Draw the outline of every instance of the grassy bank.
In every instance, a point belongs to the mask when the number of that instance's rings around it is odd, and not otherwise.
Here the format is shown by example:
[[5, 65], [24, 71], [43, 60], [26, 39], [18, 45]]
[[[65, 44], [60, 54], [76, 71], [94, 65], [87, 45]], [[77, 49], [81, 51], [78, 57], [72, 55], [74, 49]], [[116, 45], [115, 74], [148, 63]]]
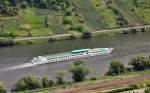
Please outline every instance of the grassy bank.
[[[51, 88], [39, 89], [38, 89], [31, 91], [15, 92], [13, 93], [49, 93], [49, 91], [53, 91], [51, 92], [58, 90], [60, 90], [66, 88], [76, 87], [92, 84], [98, 82], [113, 80], [121, 79], [125, 79], [138, 76], [147, 75], [150, 73], [150, 70], [144, 70], [146, 71], [134, 72], [130, 72], [123, 74], [122, 74], [119, 76], [108, 76], [94, 77], [94, 80], [93, 77], [92, 77], [88, 79], [83, 82], [77, 83], [71, 82], [64, 85], [49, 87]], [[124, 88], [128, 86], [129, 85], [131, 84], [126, 84], [124, 85], [119, 86], [115, 86], [105, 89], [104, 88], [103, 91], [104, 93], [107, 91], [110, 91], [114, 89], [120, 88]], [[94, 91], [93, 92], [89, 91], [89, 92], [86, 91], [86, 93], [92, 93], [94, 92], [94, 93], [97, 92], [102, 91], [102, 90], [95, 90], [95, 92]], [[140, 82], [141, 84], [146, 82], [149, 80], [144, 80], [146, 81]]]
[[[6, 38], [8, 37], [0, 38], [0, 42], [1, 44], [0, 46], [4, 46], [2, 47], [7, 46], [20, 45], [35, 44], [40, 44], [48, 42], [58, 41], [69, 40], [73, 40], [81, 38], [85, 39], [97, 37], [109, 37], [121, 34], [129, 34], [138, 33], [142, 33], [150, 31], [150, 27], [149, 25], [147, 26], [139, 26], [139, 29], [138, 27], [122, 28], [115, 29], [109, 30], [104, 30], [92, 32], [88, 32], [80, 33], [73, 32], [70, 34], [55, 35], [51, 36], [46, 36], [34, 37], [36, 36], [28, 37], [14, 37]], [[11, 44], [12, 43], [14, 43], [10, 45], [6, 43], [8, 43], [9, 40]]]
[[[25, 37], [25, 39], [21, 38], [17, 38], [13, 40], [15, 41], [19, 44], [32, 44], [36, 43], [51, 42], [56, 41], [71, 40], [81, 38], [87, 39], [87, 38], [102, 37], [108, 37], [117, 35], [122, 34], [131, 34], [139, 32], [146, 32], [150, 31], [150, 27], [140, 28], [133, 28], [135, 27], [128, 29], [124, 28], [126, 29], [122, 29], [106, 30], [92, 32], [78, 33], [67, 34], [61, 35], [42, 37]], [[88, 34], [88, 36], [83, 36], [86, 34]]]

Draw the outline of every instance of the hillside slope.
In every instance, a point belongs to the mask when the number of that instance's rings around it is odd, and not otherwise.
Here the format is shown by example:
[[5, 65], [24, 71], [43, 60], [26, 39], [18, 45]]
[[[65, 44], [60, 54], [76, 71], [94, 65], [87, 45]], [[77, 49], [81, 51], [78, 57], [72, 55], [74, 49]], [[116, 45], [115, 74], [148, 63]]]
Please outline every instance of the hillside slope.
[[108, 29], [124, 27], [140, 25], [150, 24], [150, 0], [37, 0], [4, 0], [0, 0], [0, 36], [5, 37], [14, 37], [41, 36], [45, 36], [68, 33], [77, 32], [94, 31], [104, 29]]

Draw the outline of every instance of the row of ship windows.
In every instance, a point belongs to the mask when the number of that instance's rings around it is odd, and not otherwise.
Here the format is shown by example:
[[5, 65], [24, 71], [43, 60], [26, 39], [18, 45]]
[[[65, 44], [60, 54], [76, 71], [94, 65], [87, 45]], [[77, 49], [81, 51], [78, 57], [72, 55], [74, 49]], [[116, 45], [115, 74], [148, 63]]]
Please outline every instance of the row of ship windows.
[[[76, 55], [65, 56], [53, 58], [47, 59], [50, 60], [63, 59], [69, 59], [74, 57], [78, 57], [84, 54], [78, 54]], [[101, 53], [96, 53], [91, 55], [100, 55], [104, 53], [107, 53], [105, 52]], [[88, 52], [87, 55], [89, 54]]]

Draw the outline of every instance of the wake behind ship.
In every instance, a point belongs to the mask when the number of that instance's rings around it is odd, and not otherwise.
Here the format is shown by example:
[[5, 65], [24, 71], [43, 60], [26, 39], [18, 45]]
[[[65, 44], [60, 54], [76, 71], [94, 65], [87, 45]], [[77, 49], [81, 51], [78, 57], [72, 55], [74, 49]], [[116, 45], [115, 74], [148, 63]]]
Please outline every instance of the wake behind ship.
[[95, 48], [93, 49], [82, 49], [74, 50], [69, 52], [56, 54], [44, 56], [39, 56], [32, 59], [31, 62], [33, 65], [37, 65], [41, 64], [52, 63], [66, 61], [77, 59], [88, 57], [97, 56], [101, 55], [110, 54], [113, 50], [113, 48]]

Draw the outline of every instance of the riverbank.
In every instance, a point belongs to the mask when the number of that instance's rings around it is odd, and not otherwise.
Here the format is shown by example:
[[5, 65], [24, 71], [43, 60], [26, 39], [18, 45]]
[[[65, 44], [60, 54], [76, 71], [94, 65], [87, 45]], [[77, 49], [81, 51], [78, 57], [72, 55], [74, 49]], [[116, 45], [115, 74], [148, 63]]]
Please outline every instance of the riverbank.
[[3, 42], [7, 40], [3, 40], [4, 39], [8, 39], [7, 41], [12, 41], [10, 42], [6, 42], [7, 43], [2, 45], [5, 46], [9, 46], [9, 43], [13, 43], [13, 45], [28, 44], [40, 43], [47, 42], [57, 41], [70, 40], [81, 38], [85, 38], [98, 37], [104, 37], [113, 36], [119, 34], [132, 34], [130, 33], [134, 34], [132, 33], [143, 32], [150, 31], [150, 25], [144, 25], [144, 26], [128, 27], [124, 28], [120, 28], [108, 30], [104, 30], [91, 32], [79, 33], [74, 33], [74, 32], [70, 34], [65, 34], [50, 36], [33, 37], [22, 37], [6, 38], [0, 38], [0, 43], [2, 40], [2, 43], [5, 43]]
[[[34, 41], [33, 42], [37, 40], [48, 41], [48, 42], [51, 41], [55, 41], [70, 40], [80, 38], [88, 38], [100, 36], [112, 36], [118, 34], [128, 34], [132, 33], [141, 32], [149, 31], [150, 29], [150, 25], [147, 25], [143, 26], [138, 26], [132, 27], [120, 28], [108, 30], [104, 30], [89, 32], [81, 33], [77, 33], [65, 34], [59, 35], [40, 37], [34, 37], [20, 38], [16, 38], [13, 40], [17, 42], [24, 41], [28, 42], [32, 41], [30, 42]], [[86, 37], [84, 37], [84, 34], [86, 33], [90, 34]]]
[[150, 75], [149, 77], [150, 70], [144, 70], [146, 71], [134, 72], [130, 72], [123, 74], [119, 76], [104, 76], [96, 77], [92, 77], [88, 79], [83, 82], [82, 82], [77, 83], [71, 82], [67, 84], [53, 87], [42, 89], [38, 89], [30, 91], [18, 92], [12, 92], [15, 93], [66, 93], [67, 90], [67, 93], [84, 93], [84, 91], [89, 93], [94, 93], [89, 91], [91, 90], [99, 92], [102, 91], [106, 91], [104, 93], [109, 90], [109, 91], [114, 89], [123, 88], [129, 86], [131, 84], [140, 84], [138, 83], [144, 84], [150, 80]]

